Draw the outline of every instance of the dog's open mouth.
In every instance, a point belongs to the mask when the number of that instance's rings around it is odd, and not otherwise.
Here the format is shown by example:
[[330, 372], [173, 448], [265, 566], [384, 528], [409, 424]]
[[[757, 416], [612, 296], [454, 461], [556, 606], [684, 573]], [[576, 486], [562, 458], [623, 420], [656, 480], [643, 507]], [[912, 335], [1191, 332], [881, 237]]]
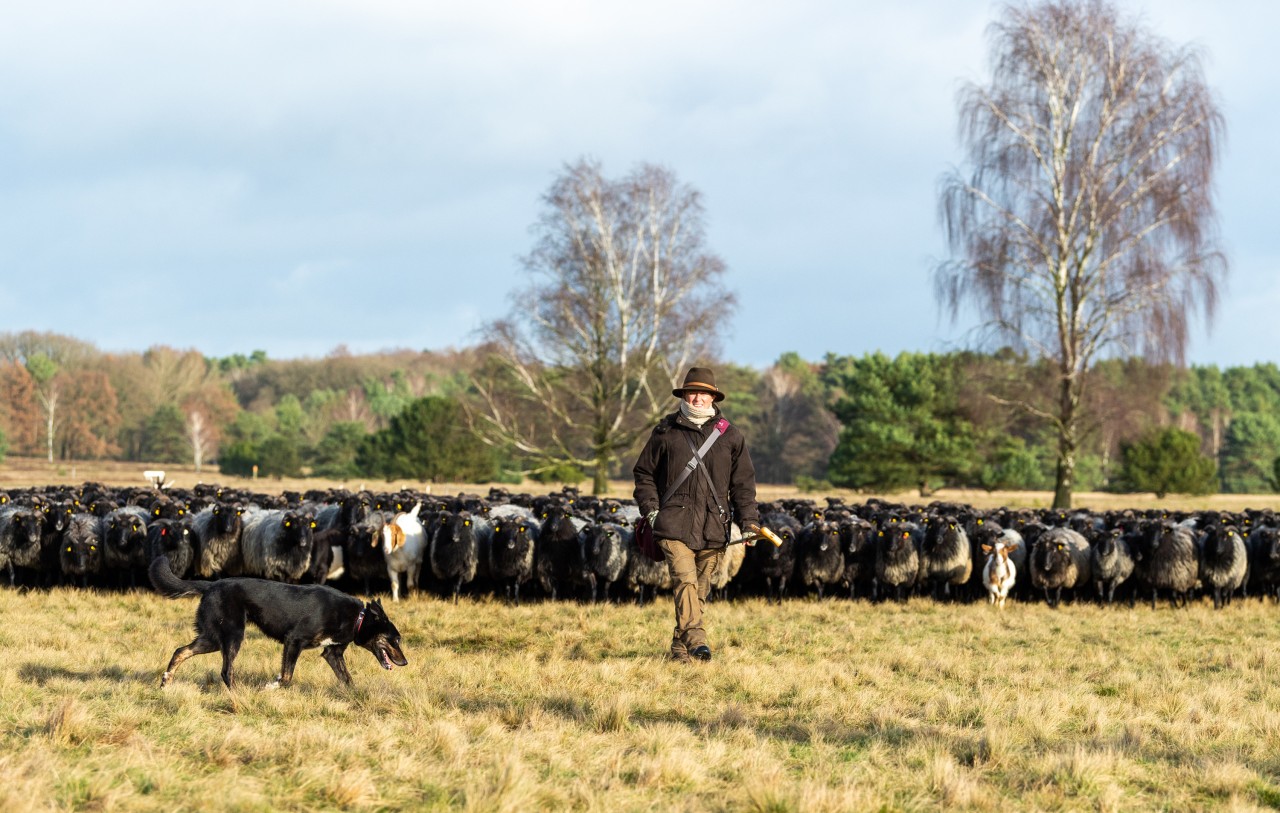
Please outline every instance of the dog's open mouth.
[[399, 649], [393, 645], [385, 642], [379, 641], [376, 645], [376, 652], [379, 661], [384, 669], [390, 671], [396, 666], [407, 666], [407, 660]]

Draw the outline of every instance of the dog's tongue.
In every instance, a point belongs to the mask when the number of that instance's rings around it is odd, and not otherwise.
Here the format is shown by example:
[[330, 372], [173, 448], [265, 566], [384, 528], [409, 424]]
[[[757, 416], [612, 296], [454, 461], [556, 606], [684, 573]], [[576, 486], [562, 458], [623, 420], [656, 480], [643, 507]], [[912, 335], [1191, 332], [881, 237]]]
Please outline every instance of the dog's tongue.
[[379, 656], [384, 669], [391, 671], [394, 667], [388, 655], [385, 650], [379, 650]]

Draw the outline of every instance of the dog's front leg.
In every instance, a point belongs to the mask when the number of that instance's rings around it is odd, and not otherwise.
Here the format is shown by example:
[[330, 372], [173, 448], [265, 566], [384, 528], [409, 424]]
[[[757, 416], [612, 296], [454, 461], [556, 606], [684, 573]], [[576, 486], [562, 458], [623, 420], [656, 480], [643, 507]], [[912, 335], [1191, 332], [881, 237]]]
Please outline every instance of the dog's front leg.
[[324, 658], [330, 665], [338, 679], [342, 682], [349, 685], [352, 681], [344, 660], [344, 652], [347, 645], [333, 645], [324, 647], [322, 654]]
[[288, 639], [284, 642], [281, 672], [269, 686], [273, 688], [288, 686], [292, 680], [293, 674], [297, 660], [303, 648], [303, 641]]

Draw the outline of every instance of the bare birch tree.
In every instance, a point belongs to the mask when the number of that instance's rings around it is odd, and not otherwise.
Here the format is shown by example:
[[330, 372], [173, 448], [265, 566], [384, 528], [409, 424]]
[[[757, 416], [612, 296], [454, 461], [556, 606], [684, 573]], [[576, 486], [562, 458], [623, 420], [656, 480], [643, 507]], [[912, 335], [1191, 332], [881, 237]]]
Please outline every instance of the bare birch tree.
[[50, 357], [42, 353], [36, 353], [26, 358], [26, 367], [36, 386], [36, 396], [44, 417], [47, 455], [48, 462], [54, 462], [54, 444], [59, 425], [59, 415], [58, 408], [62, 381], [58, 376], [60, 368]]
[[533, 228], [537, 243], [523, 262], [533, 281], [515, 295], [510, 316], [487, 327], [486, 338], [494, 352], [491, 363], [472, 376], [480, 404], [472, 411], [473, 426], [489, 444], [512, 447], [548, 468], [565, 463], [593, 472], [595, 493], [606, 491], [610, 462], [633, 447], [672, 404], [670, 389], [692, 362], [710, 358], [735, 302], [720, 285], [725, 263], [706, 248], [701, 197], [666, 168], [643, 164], [621, 180], [606, 179], [597, 162], [582, 160], [566, 168], [543, 198], [545, 210]]
[[1171, 46], [1103, 0], [1053, 0], [1032, 5], [1010, 5], [989, 30], [993, 71], [989, 85], [965, 85], [959, 93], [959, 130], [969, 166], [943, 177], [939, 211], [954, 256], [935, 275], [937, 297], [956, 319], [962, 304], [975, 308], [990, 338], [1052, 361], [1056, 371], [1055, 407], [1045, 411], [1024, 400], [1017, 405], [1049, 422], [1058, 437], [1054, 507], [1071, 506], [1086, 371], [1102, 357], [1140, 354], [1159, 360], [1183, 362], [1190, 316], [1199, 308], [1209, 322], [1228, 266], [1218, 249], [1212, 179], [1225, 122], [1205, 79], [1197, 51]]
[[186, 438], [192, 452], [194, 466], [197, 473], [201, 472], [204, 459], [213, 448], [214, 436], [211, 428], [203, 413], [198, 409], [190, 408], [186, 414]]

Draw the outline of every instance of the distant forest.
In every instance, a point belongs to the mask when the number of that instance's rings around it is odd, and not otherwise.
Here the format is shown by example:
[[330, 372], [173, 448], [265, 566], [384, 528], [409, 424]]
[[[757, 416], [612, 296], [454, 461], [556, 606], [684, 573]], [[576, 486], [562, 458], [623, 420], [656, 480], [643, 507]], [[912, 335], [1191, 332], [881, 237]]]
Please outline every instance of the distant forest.
[[[0, 334], [0, 452], [63, 461], [103, 459], [192, 464], [216, 472], [257, 475], [518, 483], [532, 472], [543, 481], [578, 482], [587, 473], [523, 457], [517, 450], [486, 445], [470, 430], [474, 416], [472, 377], [490, 356], [485, 346], [431, 352], [403, 350], [357, 355], [340, 348], [319, 359], [270, 359], [262, 351], [219, 358], [161, 346], [138, 353], [104, 353], [79, 338], [31, 332]], [[786, 352], [765, 370], [708, 359], [728, 396], [722, 410], [747, 436], [758, 481], [818, 489], [832, 485], [859, 489], [964, 487], [1040, 490], [1053, 487], [1054, 437], [1035, 403], [1052, 413], [1053, 371], [1010, 352], [828, 356], [812, 361]], [[1276, 490], [1280, 439], [1280, 368], [1270, 363], [1244, 367], [1154, 365], [1138, 359], [1100, 361], [1087, 373], [1087, 431], [1078, 455], [1077, 486], [1080, 490], [1265, 492]], [[616, 459], [611, 477], [628, 477], [635, 450]]]

